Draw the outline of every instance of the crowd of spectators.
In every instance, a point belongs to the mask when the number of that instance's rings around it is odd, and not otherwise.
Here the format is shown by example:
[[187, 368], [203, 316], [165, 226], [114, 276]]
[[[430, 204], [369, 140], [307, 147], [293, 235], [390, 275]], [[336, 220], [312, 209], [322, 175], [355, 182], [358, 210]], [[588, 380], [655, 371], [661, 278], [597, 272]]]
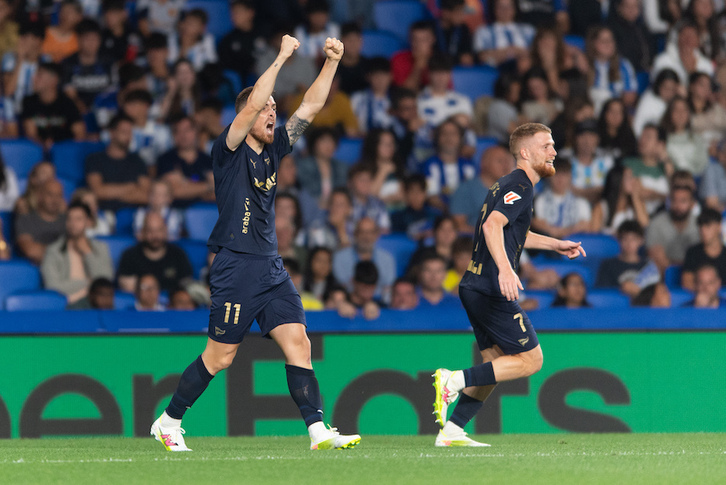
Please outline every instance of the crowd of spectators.
[[[110, 290], [133, 293], [138, 310], [189, 309], [207, 304], [205, 270], [196, 281], [189, 257], [175, 242], [187, 236], [184, 211], [192, 205], [215, 203], [210, 146], [230, 119], [222, 117], [237, 95], [236, 79], [249, 86], [272, 62], [283, 34], [292, 32], [302, 44], [280, 71], [275, 89], [279, 123], [285, 123], [318, 73], [325, 37], [341, 37], [346, 49], [326, 104], [299, 145], [281, 161], [277, 176], [276, 222], [279, 250], [308, 310], [333, 309], [348, 317], [377, 318], [381, 308], [406, 309], [458, 304], [458, 284], [468, 265], [481, 206], [490, 185], [515, 167], [506, 145], [510, 133], [523, 122], [540, 122], [552, 127], [558, 153], [555, 176], [537, 185], [532, 230], [562, 239], [578, 232], [616, 236], [621, 253], [601, 264], [591, 288], [578, 272], [555, 275], [542, 255], [524, 253], [520, 271], [526, 289], [551, 291], [557, 307], [588, 307], [588, 290], [607, 287], [628, 296], [635, 305], [670, 306], [665, 276], [674, 267], [682, 268], [680, 286], [695, 293], [690, 306], [720, 306], [719, 289], [726, 276], [722, 214], [726, 208], [726, 6], [724, 0], [487, 0], [422, 1], [428, 17], [410, 23], [407, 47], [386, 57], [364, 57], [364, 29], [374, 28], [374, 0], [335, 3], [324, 0], [233, 0], [228, 4], [232, 30], [216, 38], [207, 30], [211, 19], [203, 8], [187, 8], [184, 0], [22, 2], [0, 0], [0, 137], [29, 139], [40, 145], [48, 160], [55, 144], [69, 140], [103, 142], [105, 148], [84, 158], [84, 180], [67, 200], [56, 170], [63, 160], [40, 161], [23, 180], [0, 159], [0, 211], [14, 211], [13, 240], [0, 240], [0, 258], [23, 257], [40, 266], [44, 285], [67, 296], [69, 308], [108, 308]], [[493, 95], [473, 99], [455, 89], [454, 70], [485, 65], [499, 72]], [[114, 234], [121, 210], [134, 210], [132, 227], [138, 242], [114, 262], [102, 237]], [[380, 247], [379, 238], [400, 233], [418, 245], [402, 275], [395, 255]], [[355, 164], [335, 158], [342, 138], [363, 140]]]

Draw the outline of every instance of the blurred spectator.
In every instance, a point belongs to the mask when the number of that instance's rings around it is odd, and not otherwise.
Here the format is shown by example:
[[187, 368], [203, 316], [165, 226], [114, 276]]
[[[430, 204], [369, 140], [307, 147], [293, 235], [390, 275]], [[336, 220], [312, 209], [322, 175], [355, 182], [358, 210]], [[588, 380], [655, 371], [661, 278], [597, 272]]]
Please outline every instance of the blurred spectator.
[[3, 157], [0, 154], [0, 211], [12, 211], [20, 195], [17, 177], [13, 168], [5, 164]]
[[681, 287], [693, 291], [696, 270], [707, 264], [717, 270], [720, 281], [726, 281], [726, 250], [724, 246], [721, 228], [722, 216], [718, 211], [710, 208], [704, 208], [697, 218], [698, 230], [701, 242], [688, 248], [686, 252], [681, 275]]
[[22, 111], [23, 97], [34, 94], [34, 80], [41, 58], [41, 48], [45, 33], [41, 22], [25, 22], [20, 27], [17, 45], [13, 51], [5, 53], [2, 58], [3, 88], [4, 94], [12, 104], [18, 114]]
[[426, 136], [425, 122], [418, 114], [416, 93], [408, 89], [396, 89], [391, 99], [391, 112], [392, 118], [390, 127], [396, 137], [397, 147], [396, 159], [400, 160], [409, 167], [417, 164], [413, 158], [413, 150], [420, 140]]
[[88, 289], [88, 294], [84, 297], [73, 303], [67, 306], [66, 310], [111, 310], [115, 309], [114, 298], [115, 295], [113, 282], [109, 278], [99, 277], [92, 281]]
[[[698, 47], [701, 54], [710, 60], [717, 61], [721, 58], [722, 52], [722, 45], [723, 39], [720, 30], [719, 16], [715, 9], [714, 0], [689, 0], [681, 2], [684, 8], [682, 17], [673, 27], [670, 31], [668, 42], [673, 44], [677, 44], [678, 40], [677, 34], [682, 26], [687, 24], [691, 25], [696, 29], [698, 41]], [[723, 9], [723, 2], [719, 2], [720, 8]]]
[[[143, 68], [133, 63], [124, 63], [118, 69], [118, 81], [119, 89], [115, 91], [111, 91], [103, 93], [96, 97], [92, 111], [98, 127], [106, 129], [114, 115], [118, 114], [121, 105], [132, 91], [141, 90], [148, 90], [150, 80], [146, 79], [146, 74]], [[156, 108], [156, 112], [154, 116], [158, 115], [159, 108]]]
[[722, 141], [719, 145], [717, 156], [718, 163], [709, 163], [701, 179], [699, 195], [706, 206], [715, 209], [720, 212], [726, 211], [726, 141]]
[[433, 26], [430, 21], [421, 20], [411, 24], [409, 28], [409, 41], [410, 49], [398, 52], [391, 57], [391, 69], [394, 85], [404, 87], [416, 92], [429, 84], [429, 62], [435, 50], [436, 34]]
[[117, 273], [118, 285], [121, 290], [129, 292], [134, 290], [141, 276], [148, 273], [153, 274], [158, 281], [162, 290], [168, 291], [180, 285], [185, 278], [191, 278], [192, 274], [191, 265], [185, 252], [177, 246], [168, 242], [166, 225], [162, 216], [155, 212], [149, 212], [146, 216], [142, 229], [138, 237], [139, 242], [123, 252]]
[[473, 37], [469, 28], [465, 22], [465, 18], [467, 7], [465, 0], [442, 0], [439, 5], [439, 19], [437, 31], [437, 43], [440, 50], [455, 59], [456, 64], [461, 65], [470, 66], [474, 64], [475, 59], [473, 53]]
[[211, 153], [212, 146], [217, 137], [221, 134], [225, 127], [222, 124], [222, 115], [223, 105], [219, 100], [212, 98], [208, 98], [201, 103], [198, 110], [195, 111], [194, 119], [198, 129], [198, 134], [197, 136], [199, 149], [206, 153]]
[[593, 104], [585, 97], [577, 97], [572, 99], [566, 104], [564, 109], [553, 121], [550, 126], [552, 130], [552, 134], [555, 145], [561, 153], [566, 153], [574, 148], [575, 133], [577, 124], [583, 121], [593, 119], [595, 115]]
[[418, 98], [418, 107], [419, 115], [427, 124], [431, 132], [443, 122], [455, 116], [462, 116], [464, 120], [456, 119], [463, 125], [469, 126], [473, 113], [473, 107], [469, 97], [451, 90], [453, 62], [451, 58], [443, 54], [436, 54], [429, 60], [429, 75], [430, 81], [429, 86], [423, 89]]
[[[357, 118], [352, 108], [350, 98], [344, 93], [339, 90], [339, 79], [335, 78], [332, 83], [329, 93], [324, 106], [315, 118], [312, 124], [315, 127], [325, 127], [334, 128], [338, 134], [344, 135], [348, 137], [356, 137], [359, 135], [358, 122]], [[301, 104], [305, 93], [301, 92], [293, 101], [289, 108], [289, 112], [293, 113]]]
[[649, 215], [653, 215], [666, 199], [668, 192], [668, 175], [673, 169], [665, 147], [666, 139], [665, 131], [657, 125], [647, 124], [643, 129], [638, 142], [639, 156], [625, 158], [622, 163], [624, 167], [629, 168], [640, 183], [641, 188], [640, 195]]
[[441, 214], [441, 211], [431, 206], [427, 201], [426, 178], [420, 174], [413, 174], [405, 178], [403, 183], [404, 187], [404, 196], [405, 208], [392, 212], [391, 217], [391, 228], [392, 232], [396, 232], [405, 233], [410, 239], [418, 241], [431, 235], [434, 222]]
[[86, 130], [80, 113], [71, 99], [59, 90], [61, 70], [58, 64], [39, 64], [34, 83], [35, 93], [24, 98], [21, 118], [23, 130], [27, 138], [40, 144], [48, 151], [55, 142], [70, 140], [83, 141], [86, 135]]
[[717, 101], [713, 91], [714, 82], [708, 74], [696, 72], [690, 75], [688, 102], [691, 114], [691, 125], [694, 133], [701, 135], [709, 148], [709, 154], [714, 153], [717, 144], [726, 130], [726, 109]]
[[473, 46], [479, 61], [494, 66], [498, 66], [508, 61], [513, 61], [518, 57], [526, 55], [535, 33], [533, 26], [527, 23], [516, 23], [517, 5], [515, 0], [495, 0], [490, 2], [492, 15], [490, 24], [478, 28], [474, 35]]
[[172, 126], [174, 141], [174, 147], [159, 157], [157, 161], [157, 176], [169, 183], [172, 189], [172, 198], [175, 205], [186, 206], [199, 201], [214, 201], [214, 180], [212, 170], [212, 160], [210, 156], [199, 149], [197, 143], [197, 127], [193, 119], [188, 116], [175, 120]]
[[332, 158], [337, 148], [337, 139], [334, 129], [323, 127], [310, 131], [306, 138], [311, 155], [301, 159], [297, 162], [298, 180], [302, 188], [318, 201], [319, 207], [323, 208], [328, 205], [328, 200], [334, 188], [343, 187], [346, 185], [348, 166], [344, 163]]
[[370, 168], [373, 174], [371, 193], [382, 200], [389, 206], [399, 203], [403, 201], [402, 181], [405, 169], [401, 160], [396, 159], [396, 139], [391, 131], [382, 129], [374, 129], [367, 134], [363, 142], [360, 164]]
[[469, 159], [462, 157], [461, 151], [464, 140], [464, 130], [453, 119], [448, 119], [436, 127], [434, 135], [436, 155], [430, 158], [423, 164], [422, 171], [427, 179], [427, 190], [430, 204], [444, 211], [448, 206], [449, 198], [462, 183], [475, 177], [477, 170], [475, 164]]
[[577, 308], [589, 307], [593, 306], [587, 300], [587, 289], [584, 281], [581, 275], [576, 272], [572, 272], [563, 276], [557, 288], [557, 295], [551, 306], [554, 307]]
[[181, 14], [186, 4], [186, 0], [139, 0], [136, 6], [136, 10], [138, 17], [138, 28], [144, 37], [148, 37], [151, 32], [160, 32], [166, 34], [171, 34], [176, 29]]
[[360, 310], [363, 317], [367, 320], [376, 320], [380, 315], [380, 307], [375, 298], [379, 276], [379, 272], [375, 264], [370, 261], [361, 261], [356, 264], [353, 278], [352, 289], [347, 296], [347, 299], [338, 302], [337, 307], [338, 312], [341, 317], [353, 318]]
[[11, 253], [11, 249], [10, 245], [4, 236], [3, 227], [3, 222], [4, 221], [0, 220], [0, 261], [6, 260], [10, 259], [12, 255]]
[[513, 74], [501, 73], [494, 86], [494, 98], [487, 104], [481, 102], [489, 97], [477, 99], [474, 118], [476, 127], [479, 119], [480, 134], [496, 138], [501, 143], [507, 143], [511, 132], [520, 124], [521, 120], [517, 107], [519, 103], [522, 86], [520, 78]]
[[671, 308], [671, 294], [667, 287], [664, 283], [655, 283], [646, 287], [631, 300], [631, 306], [638, 307], [643, 306], [653, 308]]
[[295, 243], [298, 229], [292, 219], [281, 217], [276, 217], [275, 222], [275, 227], [278, 245], [278, 254], [284, 259], [292, 259], [297, 263], [301, 272], [305, 272], [308, 257], [306, 248]]
[[159, 115], [161, 119], [170, 120], [182, 116], [193, 116], [201, 100], [201, 89], [191, 62], [186, 59], [181, 59], [173, 65], [173, 76], [167, 80], [168, 90], [162, 102]]
[[297, 182], [297, 171], [296, 162], [292, 154], [288, 154], [280, 160], [277, 172], [277, 191], [278, 195], [287, 194], [293, 196], [297, 201], [299, 206], [301, 218], [301, 228], [306, 227], [314, 221], [322, 217], [323, 215], [316, 201], [307, 190], [300, 188]]
[[702, 54], [699, 49], [699, 37], [697, 28], [691, 23], [685, 22], [679, 27], [677, 41], [668, 43], [665, 50], [655, 58], [651, 70], [651, 78], [657, 77], [660, 72], [664, 69], [671, 69], [677, 73], [681, 84], [687, 85], [691, 73], [698, 72], [703, 72], [711, 76], [715, 73], [711, 60]]
[[148, 213], [153, 212], [160, 214], [164, 220], [167, 228], [167, 237], [169, 241], [175, 241], [180, 238], [184, 225], [184, 214], [180, 209], [172, 208], [172, 190], [169, 182], [162, 180], [157, 180], [150, 183], [147, 207], [138, 207], [134, 213], [133, 224], [133, 231], [137, 238], [138, 238], [143, 228], [144, 222]]
[[255, 26], [255, 18], [256, 12], [254, 0], [236, 0], [230, 3], [230, 16], [233, 26], [233, 30], [226, 34], [220, 41], [218, 47], [219, 59], [223, 68], [237, 72], [244, 83], [254, 70], [254, 57], [255, 45], [259, 35], [259, 31]]
[[639, 136], [646, 124], [659, 124], [669, 104], [673, 98], [681, 92], [685, 93], [685, 89], [681, 85], [677, 74], [672, 69], [664, 69], [657, 76], [649, 89], [642, 94], [638, 103], [633, 120], [633, 125], [634, 133]]
[[308, 0], [305, 4], [305, 23], [296, 27], [292, 35], [300, 41], [300, 46], [297, 50], [301, 56], [313, 58], [317, 62], [323, 58], [323, 49], [326, 39], [330, 37], [335, 38], [341, 38], [341, 33], [340, 28], [337, 23], [330, 21], [330, 8], [327, 0]]
[[623, 101], [619, 98], [612, 98], [604, 104], [598, 120], [599, 148], [616, 160], [626, 156], [631, 156], [637, 153], [637, 142], [629, 121], [627, 109]]
[[443, 285], [447, 274], [447, 264], [443, 257], [436, 254], [432, 254], [425, 257], [420, 264], [420, 270], [418, 276], [418, 284], [419, 308], [427, 308], [439, 306], [461, 306], [460, 300], [455, 296], [445, 290]]
[[91, 154], [85, 159], [85, 171], [86, 183], [99, 200], [99, 207], [103, 210], [115, 210], [132, 205], [144, 204], [148, 203], [148, 195], [150, 184], [146, 166], [139, 156], [129, 151], [133, 131], [133, 122], [128, 116], [121, 114], [115, 116], [109, 124], [109, 143], [104, 151]]
[[302, 291], [310, 293], [315, 296], [318, 300], [324, 303], [326, 308], [329, 307], [329, 301], [334, 291], [342, 289], [341, 285], [337, 281], [332, 272], [332, 263], [333, 253], [329, 248], [318, 246], [310, 249], [306, 269], [302, 283]]
[[641, 0], [617, 0], [614, 3], [615, 7], [611, 12], [608, 18], [608, 25], [615, 38], [618, 52], [629, 61], [636, 71], [649, 71], [651, 58], [649, 32], [640, 20], [641, 10]]
[[60, 5], [58, 15], [58, 21], [57, 25], [47, 27], [44, 41], [42, 47], [42, 52], [50, 57], [54, 63], [58, 63], [67, 57], [77, 52], [79, 47], [78, 38], [75, 31], [76, 27], [83, 18], [83, 13], [80, 3], [74, 0], [63, 0]]
[[[38, 199], [43, 187], [45, 183], [52, 180], [56, 180], [56, 174], [55, 165], [48, 161], [40, 161], [33, 166], [28, 176], [25, 192], [17, 199], [14, 210], [16, 215], [21, 215], [26, 214], [37, 209]], [[63, 211], [65, 208], [65, 201], [63, 201], [64, 206]]]
[[482, 209], [482, 205], [491, 185], [515, 168], [514, 158], [504, 146], [495, 145], [485, 150], [482, 154], [480, 164], [479, 175], [461, 183], [452, 196], [450, 202], [450, 211], [455, 220], [459, 232], [475, 233], [476, 225]]
[[603, 192], [600, 201], [594, 205], [592, 213], [592, 220], [590, 228], [594, 232], [602, 232], [608, 234], [615, 234], [618, 228], [623, 221], [634, 219], [643, 227], [648, 227], [650, 219], [641, 194], [642, 188], [638, 179], [634, 177], [631, 169], [622, 166], [618, 166], [611, 169], [606, 178]]
[[525, 73], [523, 81], [523, 90], [520, 101], [521, 111], [522, 118], [532, 122], [536, 122], [547, 124], [554, 120], [557, 115], [561, 110], [561, 106], [559, 102], [556, 98], [556, 93], [550, 89], [546, 73], [541, 68], [532, 68]]
[[575, 136], [574, 149], [571, 157], [572, 169], [572, 182], [574, 194], [587, 199], [592, 205], [599, 199], [602, 193], [606, 175], [614, 165], [613, 159], [607, 155], [603, 155], [598, 151], [599, 139], [597, 128], [597, 122], [594, 118], [577, 123], [575, 130]]
[[640, 254], [645, 241], [643, 228], [636, 220], [626, 220], [618, 226], [617, 236], [621, 252], [615, 257], [605, 259], [600, 263], [595, 286], [605, 288], [617, 288], [632, 297], [638, 294], [642, 288], [660, 280], [659, 269]]
[[561, 157], [555, 159], [554, 166], [556, 171], [554, 175], [548, 179], [548, 187], [536, 196], [534, 202], [534, 216], [532, 220], [532, 229], [555, 238], [562, 239], [571, 234], [579, 232], [586, 232], [590, 230], [592, 216], [590, 206], [586, 199], [575, 196], [572, 191], [572, 165], [568, 159]]
[[708, 153], [708, 147], [702, 137], [694, 132], [691, 127], [690, 111], [687, 101], [681, 97], [675, 97], [669, 104], [660, 123], [667, 135], [666, 149], [676, 169], [686, 170], [695, 176], [700, 176], [705, 170], [709, 162]]
[[396, 278], [396, 263], [394, 258], [388, 251], [375, 247], [381, 231], [371, 218], [362, 218], [355, 227], [353, 245], [336, 251], [333, 258], [333, 273], [336, 279], [347, 289], [352, 289], [352, 282], [356, 263], [360, 261], [371, 261], [376, 265], [379, 275], [375, 296], [387, 302], [390, 295], [390, 288]]
[[[121, 111], [132, 119], [134, 125], [132, 138], [129, 150], [139, 155], [146, 165], [151, 175], [155, 175], [157, 159], [172, 146], [172, 138], [171, 131], [167, 125], [156, 121], [151, 115], [151, 109], [153, 102], [151, 95], [148, 90], [132, 90], [125, 95], [121, 104]], [[103, 138], [108, 138], [107, 133], [103, 133]]]
[[411, 256], [407, 270], [407, 274], [417, 278], [421, 262], [429, 256], [434, 255], [438, 255], [445, 261], [447, 270], [451, 265], [453, 257], [453, 245], [457, 238], [456, 226], [454, 219], [449, 216], [441, 216], [435, 220], [433, 231], [433, 240], [431, 244], [425, 245], [422, 244]]
[[40, 186], [37, 195], [37, 206], [27, 214], [19, 215], [15, 220], [15, 227], [16, 249], [34, 263], [40, 264], [43, 259], [47, 246], [54, 242], [65, 233], [65, 202], [63, 198], [63, 187], [57, 179], [50, 179]]
[[107, 211], [99, 211], [98, 200], [94, 193], [89, 189], [84, 187], [75, 190], [71, 197], [71, 203], [77, 202], [81, 202], [87, 206], [91, 212], [91, 219], [86, 232], [87, 237], [106, 236], [114, 232], [116, 221], [115, 214]]
[[651, 221], [646, 233], [646, 242], [649, 257], [658, 265], [659, 269], [662, 273], [669, 265], [680, 265], [683, 261], [688, 248], [700, 241], [695, 217], [692, 212], [695, 202], [693, 188], [681, 185], [673, 185], [670, 190], [669, 209], [656, 215]]
[[146, 71], [144, 75], [146, 79], [146, 85], [143, 89], [148, 89], [151, 93], [154, 100], [153, 106], [156, 108], [152, 116], [158, 117], [160, 108], [159, 100], [165, 97], [168, 90], [168, 81], [172, 75], [170, 64], [168, 62], [168, 40], [166, 36], [160, 33], [152, 33], [145, 42], [146, 54]]
[[104, 58], [110, 59], [114, 62], [122, 62], [136, 56], [138, 47], [129, 43], [129, 38], [131, 35], [131, 31], [128, 20], [128, 13], [126, 9], [124, 0], [104, 0], [102, 3], [102, 24], [100, 56]]
[[0, 3], [0, 58], [6, 54], [15, 50], [18, 41], [19, 27], [17, 22], [13, 18], [15, 5], [13, 1], [9, 0], [2, 0]]
[[113, 269], [108, 247], [104, 242], [86, 237], [86, 231], [91, 221], [91, 210], [81, 202], [70, 203], [67, 211], [65, 223], [65, 235], [59, 238], [51, 244], [47, 246], [40, 269], [45, 288], [55, 290], [63, 294], [71, 304], [87, 296], [90, 283], [98, 277], [113, 278]]
[[182, 287], [178, 287], [169, 293], [169, 301], [168, 308], [169, 310], [192, 311], [197, 309], [197, 305], [188, 291]]
[[643, 8], [643, 19], [648, 31], [662, 40], [665, 40], [663, 34], [667, 33], [671, 26], [682, 17], [681, 1], [677, 0], [670, 0], [666, 1], [656, 0], [642, 0]]
[[570, 21], [567, 9], [567, 3], [559, 0], [516, 0], [518, 8], [517, 21], [530, 24], [536, 27], [549, 26], [556, 26], [559, 31], [567, 33], [570, 29]]
[[352, 202], [353, 216], [353, 222], [356, 223], [363, 218], [369, 218], [374, 221], [382, 233], [386, 233], [390, 232], [391, 225], [389, 215], [385, 203], [372, 192], [372, 185], [374, 172], [372, 168], [363, 164], [359, 164], [352, 167], [348, 173], [348, 187]]
[[553, 91], [559, 90], [560, 84], [560, 74], [573, 66], [570, 58], [567, 53], [567, 49], [562, 35], [554, 29], [545, 27], [538, 29], [531, 43], [529, 54], [531, 58], [532, 67], [540, 69], [545, 72], [549, 88]]
[[135, 298], [134, 309], [137, 311], [164, 311], [165, 309], [160, 300], [160, 286], [159, 281], [153, 273], [145, 273], [138, 277], [136, 283], [134, 292]]
[[296, 228], [302, 227], [302, 217], [298, 200], [291, 193], [278, 193], [274, 202], [274, 210], [277, 219], [286, 219], [291, 221]]
[[518, 274], [523, 285], [529, 290], [555, 290], [559, 282], [559, 277], [556, 271], [551, 268], [539, 269], [532, 263], [526, 248], [521, 254]]
[[168, 48], [168, 62], [173, 63], [181, 59], [187, 59], [198, 73], [206, 64], [217, 62], [217, 55], [214, 37], [207, 30], [208, 16], [205, 10], [197, 7], [183, 13], [176, 30], [169, 35]]
[[418, 307], [419, 303], [419, 297], [416, 290], [416, 286], [414, 281], [408, 278], [403, 277], [396, 280], [392, 289], [392, 294], [391, 303], [389, 307], [396, 310], [412, 310]]
[[[340, 90], [350, 96], [359, 91], [365, 90], [369, 87], [371, 74], [369, 63], [369, 59], [361, 55], [363, 44], [362, 30], [358, 24], [354, 22], [349, 22], [342, 25], [340, 35], [340, 40], [344, 43], [345, 49], [345, 54], [341, 60], [338, 67], [337, 76], [340, 80]], [[387, 70], [387, 81], [385, 89], [382, 93], [387, 95], [387, 91], [391, 81], [390, 72], [390, 66], [386, 58]], [[315, 54], [318, 56], [322, 55], [322, 49], [325, 39], [323, 38], [320, 46]]]
[[638, 91], [638, 83], [636, 74], [630, 61], [618, 54], [613, 32], [605, 26], [596, 26], [589, 30], [586, 41], [586, 52], [590, 66], [589, 79], [590, 95], [595, 104], [596, 112], [600, 112], [600, 109], [607, 100], [614, 97], [620, 97], [628, 108], [633, 107], [637, 99]]
[[458, 290], [460, 282], [468, 268], [471, 258], [474, 246], [472, 237], [468, 236], [461, 236], [457, 238], [452, 246], [452, 263], [451, 267], [447, 272], [443, 284], [444, 289], [455, 296], [459, 294]]
[[385, 57], [376, 57], [371, 59], [366, 63], [365, 76], [371, 88], [365, 87], [351, 95], [351, 106], [358, 120], [358, 127], [363, 134], [375, 129], [390, 127], [392, 120], [389, 112], [391, 108], [391, 102], [389, 91], [391, 83], [390, 62]]
[[114, 82], [112, 75], [112, 60], [100, 57], [101, 39], [101, 26], [93, 19], [83, 19], [76, 28], [79, 44], [78, 51], [63, 60], [61, 66], [63, 72], [62, 83], [65, 94], [73, 101], [80, 112], [84, 114], [90, 110], [97, 95], [108, 90]]
[[283, 258], [283, 266], [289, 275], [295, 287], [299, 294], [304, 311], [314, 311], [323, 310], [324, 308], [323, 302], [313, 294], [304, 290], [303, 287], [303, 277], [300, 268], [299, 262], [293, 258]]
[[720, 308], [726, 306], [726, 300], [720, 297], [719, 293], [722, 284], [722, 280], [717, 269], [707, 263], [698, 268], [695, 274], [695, 281], [694, 288], [695, 292], [694, 299], [684, 304], [685, 307], [704, 308]]

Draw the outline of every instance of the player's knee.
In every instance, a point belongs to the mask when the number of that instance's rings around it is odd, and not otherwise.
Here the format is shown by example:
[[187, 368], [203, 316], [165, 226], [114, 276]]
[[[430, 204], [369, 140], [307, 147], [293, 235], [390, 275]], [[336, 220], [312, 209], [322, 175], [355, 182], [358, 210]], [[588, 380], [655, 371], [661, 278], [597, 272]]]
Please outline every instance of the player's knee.
[[543, 363], [543, 356], [541, 351], [529, 355], [525, 362], [525, 372], [526, 376], [530, 376], [540, 371], [542, 367]]
[[207, 366], [210, 373], [214, 375], [230, 366], [235, 358], [236, 352], [230, 353], [215, 353], [204, 358], [205, 365]]

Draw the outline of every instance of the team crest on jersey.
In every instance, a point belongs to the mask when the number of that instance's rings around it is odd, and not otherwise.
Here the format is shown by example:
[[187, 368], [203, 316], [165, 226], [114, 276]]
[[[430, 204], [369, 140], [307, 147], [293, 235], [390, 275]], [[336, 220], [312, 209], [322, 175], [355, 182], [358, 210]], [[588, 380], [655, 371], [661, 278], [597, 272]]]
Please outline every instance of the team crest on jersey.
[[508, 193], [504, 195], [503, 199], [505, 204], [510, 205], [511, 205], [516, 201], [521, 199], [521, 196], [516, 193], [513, 191], [509, 191]]

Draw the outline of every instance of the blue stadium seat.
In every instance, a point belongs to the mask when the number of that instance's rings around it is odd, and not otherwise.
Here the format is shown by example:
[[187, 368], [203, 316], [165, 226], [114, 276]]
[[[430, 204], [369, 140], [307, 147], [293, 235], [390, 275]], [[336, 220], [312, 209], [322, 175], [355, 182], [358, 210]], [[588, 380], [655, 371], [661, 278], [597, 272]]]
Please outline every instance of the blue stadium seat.
[[187, 230], [188, 238], [200, 241], [207, 241], [218, 218], [218, 210], [216, 206], [211, 204], [198, 204], [188, 208], [185, 213], [185, 225]]
[[114, 269], [117, 270], [120, 262], [121, 257], [124, 251], [130, 247], [134, 246], [137, 242], [135, 238], [131, 236], [115, 235], [109, 236], [99, 236], [97, 239], [106, 243], [108, 246]]
[[63, 192], [65, 200], [69, 202], [73, 193], [80, 184], [74, 180], [68, 179], [59, 176], [59, 180], [63, 187]]
[[577, 233], [567, 237], [569, 240], [582, 242], [582, 246], [586, 252], [587, 256], [581, 259], [580, 263], [586, 266], [591, 270], [593, 274], [596, 274], [602, 261], [607, 258], [611, 258], [617, 256], [620, 251], [618, 240], [612, 236], [601, 234]]
[[494, 90], [494, 86], [499, 76], [499, 71], [495, 68], [488, 66], [479, 66], [477, 67], [455, 67], [452, 72], [452, 79], [454, 90], [471, 98], [472, 102], [482, 96], [493, 96]]
[[527, 290], [525, 289], [524, 293], [525, 299], [532, 299], [538, 301], [538, 309], [542, 309], [549, 308], [554, 300], [556, 296], [556, 291], [538, 290]]
[[409, 238], [403, 233], [394, 233], [381, 236], [377, 243], [377, 247], [390, 252], [396, 261], [396, 266], [397, 276], [402, 276], [405, 272], [411, 257], [417, 247], [417, 243]]
[[594, 282], [594, 278], [592, 273], [589, 268], [578, 262], [566, 260], [564, 261], [551, 260], [543, 261], [538, 259], [537, 261], [532, 261], [535, 263], [535, 267], [539, 270], [548, 269], [552, 269], [561, 277], [562, 277], [569, 273], [574, 272], [579, 273], [582, 277], [587, 287], [592, 289]]
[[583, 52], [585, 52], [585, 41], [584, 37], [572, 34], [564, 35], [564, 41], [566, 44], [577, 48]]
[[681, 288], [681, 281], [682, 267], [677, 265], [667, 267], [664, 273], [664, 282], [668, 288], [672, 290]]
[[5, 298], [11, 294], [30, 291], [39, 290], [41, 282], [38, 268], [31, 263], [25, 260], [12, 260], [8, 261], [0, 261], [0, 306], [4, 306]]
[[124, 292], [120, 291], [116, 291], [114, 295], [114, 309], [119, 310], [123, 310], [130, 309], [134, 308], [135, 300], [135, 296], [131, 293]]
[[12, 233], [13, 231], [13, 220], [14, 222], [13, 212], [9, 211], [2, 211], [0, 214], [0, 223], [2, 226], [2, 234], [5, 241], [9, 242], [13, 241]]
[[379, 56], [389, 58], [396, 52], [405, 48], [405, 44], [397, 37], [390, 32], [373, 30], [364, 30], [362, 36], [362, 46], [361, 55], [368, 57], [377, 57]]
[[18, 178], [27, 178], [30, 171], [35, 164], [43, 159], [43, 150], [41, 146], [29, 140], [25, 139], [5, 140], [0, 141], [0, 152], [6, 165], [12, 167]]
[[115, 234], [119, 236], [134, 236], [133, 227], [134, 215], [137, 209], [131, 208], [124, 208], [116, 211], [116, 221]]
[[340, 138], [337, 149], [333, 156], [337, 160], [350, 164], [354, 164], [360, 160], [362, 148], [363, 140], [359, 138]]
[[224, 77], [230, 82], [234, 90], [235, 94], [240, 92], [243, 88], [243, 85], [241, 77], [237, 71], [231, 70], [224, 70], [223, 73]]
[[228, 0], [190, 0], [186, 2], [185, 10], [187, 11], [198, 8], [207, 12], [208, 16], [207, 31], [212, 34], [217, 42], [225, 35], [231, 31], [233, 27], [231, 17]]
[[19, 293], [8, 296], [5, 300], [5, 310], [10, 311], [64, 311], [67, 305], [67, 300], [65, 296], [55, 291], [49, 290], [41, 290], [37, 291]]
[[193, 269], [194, 278], [199, 278], [200, 272], [207, 264], [207, 256], [209, 251], [207, 246], [206, 241], [187, 239], [181, 239], [174, 242], [185, 251], [189, 259]]
[[377, 29], [391, 32], [403, 42], [408, 44], [408, 36], [409, 26], [416, 21], [428, 18], [429, 15], [423, 3], [417, 0], [387, 0], [375, 2], [373, 11], [374, 21]]
[[674, 289], [670, 289], [671, 297], [671, 308], [677, 308], [682, 306], [686, 303], [694, 299], [694, 294], [686, 290], [672, 288]]
[[646, 71], [637, 71], [638, 91], [638, 95], [642, 95], [645, 90], [649, 87], [650, 83], [650, 72]]
[[498, 139], [491, 137], [477, 137], [476, 148], [475, 154], [473, 160], [478, 166], [482, 155], [485, 150], [492, 146], [498, 145], [499, 143]]
[[65, 141], [54, 144], [50, 152], [51, 159], [55, 165], [58, 176], [71, 180], [83, 185], [85, 181], [85, 160], [88, 155], [92, 153], [103, 151], [106, 145], [101, 142], [87, 142]]
[[587, 300], [594, 308], [627, 308], [630, 304], [630, 298], [617, 290], [590, 290], [587, 295]]

